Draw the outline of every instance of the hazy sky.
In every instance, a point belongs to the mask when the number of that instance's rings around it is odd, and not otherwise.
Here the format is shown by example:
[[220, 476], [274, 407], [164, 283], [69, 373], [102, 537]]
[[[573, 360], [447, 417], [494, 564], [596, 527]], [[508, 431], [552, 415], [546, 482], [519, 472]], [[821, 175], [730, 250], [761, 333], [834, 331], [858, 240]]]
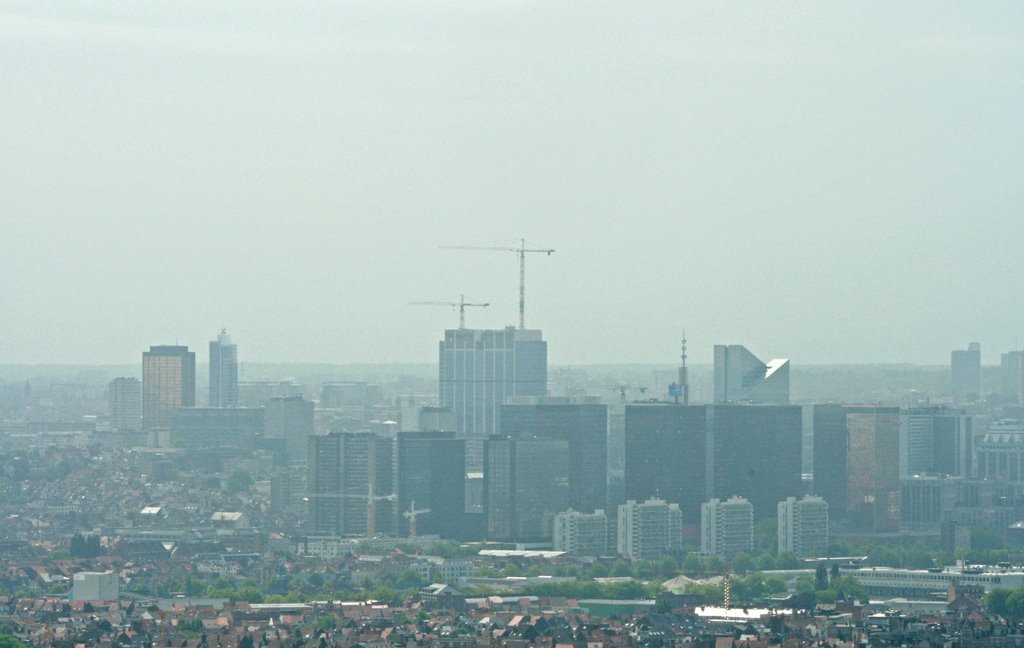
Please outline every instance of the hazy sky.
[[1024, 3], [654, 2], [409, 1], [405, 2], [25, 2], [0, 2], [0, 363], [137, 362], [149, 344], [188, 343], [205, 361], [207, 341], [227, 325], [245, 361], [432, 362], [442, 328], [456, 326], [456, 315], [442, 307], [409, 306], [409, 301], [457, 299], [460, 292], [493, 305], [467, 314], [471, 327], [496, 327], [516, 321], [518, 270], [514, 254], [441, 250], [438, 246], [484, 244], [523, 238], [558, 252], [527, 259], [527, 323], [545, 330], [551, 363], [673, 362], [685, 327], [694, 361], [709, 362], [713, 343], [744, 343], [761, 358], [790, 357], [795, 364], [845, 362], [947, 363], [950, 350], [978, 339], [986, 364], [1024, 340]]

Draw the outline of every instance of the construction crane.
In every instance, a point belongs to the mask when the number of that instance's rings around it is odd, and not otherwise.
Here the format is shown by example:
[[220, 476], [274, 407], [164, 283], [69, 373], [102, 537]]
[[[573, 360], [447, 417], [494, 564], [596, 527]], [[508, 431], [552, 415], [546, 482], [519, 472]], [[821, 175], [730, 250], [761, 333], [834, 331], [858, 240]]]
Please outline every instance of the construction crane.
[[393, 493], [381, 496], [375, 496], [372, 481], [368, 484], [368, 492], [366, 497], [367, 501], [367, 538], [373, 538], [375, 535], [375, 505], [377, 501], [393, 501], [397, 499], [397, 495]]
[[459, 314], [459, 329], [465, 329], [465, 309], [468, 307], [488, 307], [490, 303], [475, 303], [465, 302], [465, 295], [460, 295], [460, 300], [457, 302], [435, 301], [420, 301], [408, 302], [412, 305], [439, 305], [448, 306], [458, 310]]
[[418, 515], [425, 514], [431, 512], [430, 508], [422, 509], [415, 509], [415, 501], [411, 501], [409, 510], [404, 512], [403, 516], [409, 519], [409, 539], [416, 540], [416, 519]]
[[520, 247], [483, 246], [441, 246], [445, 249], [479, 250], [490, 251], [499, 251], [512, 252], [516, 253], [519, 259], [519, 329], [525, 329], [525, 259], [527, 253], [543, 253], [549, 256], [556, 251], [554, 249], [538, 248], [526, 248], [525, 239], [520, 239]]

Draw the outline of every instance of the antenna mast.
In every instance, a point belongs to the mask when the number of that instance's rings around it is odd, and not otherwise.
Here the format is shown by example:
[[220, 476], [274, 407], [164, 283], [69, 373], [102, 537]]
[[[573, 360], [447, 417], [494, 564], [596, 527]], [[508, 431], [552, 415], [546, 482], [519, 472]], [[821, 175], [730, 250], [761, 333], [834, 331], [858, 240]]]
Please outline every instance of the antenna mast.
[[686, 338], [684, 329], [681, 344], [681, 364], [678, 371], [678, 380], [681, 392], [683, 406], [689, 404], [689, 394], [688, 371], [686, 364], [687, 355], [686, 350], [687, 343]]

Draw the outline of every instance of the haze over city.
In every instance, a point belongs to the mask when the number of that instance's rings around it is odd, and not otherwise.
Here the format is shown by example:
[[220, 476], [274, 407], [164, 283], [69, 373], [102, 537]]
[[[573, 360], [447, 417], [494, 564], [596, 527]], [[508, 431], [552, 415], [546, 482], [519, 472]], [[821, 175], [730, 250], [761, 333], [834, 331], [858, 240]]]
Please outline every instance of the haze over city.
[[552, 364], [675, 362], [682, 328], [689, 332], [692, 362], [710, 364], [712, 344], [739, 342], [804, 365], [823, 363], [947, 363], [949, 350], [981, 339], [986, 366], [998, 363], [998, 352], [1019, 347], [1022, 277], [1014, 268], [1024, 237], [1020, 222], [1024, 183], [1024, 7], [1018, 3], [869, 5], [849, 3], [734, 5], [667, 2], [595, 7], [583, 2], [373, 2], [255, 7], [250, 3], [7, 2], [0, 10], [0, 126], [2, 363], [134, 363], [148, 345], [179, 342], [198, 349], [223, 325], [243, 342], [247, 362], [435, 362], [439, 332], [457, 322], [448, 309], [410, 306], [410, 301], [472, 299], [492, 304], [467, 314], [472, 328], [496, 328], [516, 322], [518, 268], [514, 254], [445, 250], [440, 246], [528, 243], [558, 252], [527, 261], [527, 324], [544, 329]]

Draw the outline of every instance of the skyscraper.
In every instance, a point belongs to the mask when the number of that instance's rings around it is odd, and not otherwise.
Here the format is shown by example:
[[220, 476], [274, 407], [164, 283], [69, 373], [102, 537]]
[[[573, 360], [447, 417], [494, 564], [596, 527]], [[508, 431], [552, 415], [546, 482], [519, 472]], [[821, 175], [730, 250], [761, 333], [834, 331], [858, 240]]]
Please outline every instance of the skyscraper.
[[300, 396], [270, 398], [266, 405], [264, 421], [265, 421], [264, 435], [265, 439], [279, 439], [284, 441], [285, 449], [289, 463], [301, 463], [306, 461], [308, 457], [307, 444], [308, 438], [314, 434], [314, 404], [310, 401], [305, 400]]
[[790, 390], [789, 359], [774, 359], [765, 364], [742, 345], [714, 345], [714, 403], [727, 403], [788, 404]]
[[216, 341], [209, 342], [209, 406], [214, 408], [233, 407], [238, 406], [238, 372], [237, 345], [233, 344], [229, 336], [223, 328]]
[[954, 399], [959, 402], [980, 396], [982, 390], [981, 381], [981, 373], [980, 342], [971, 342], [966, 350], [955, 350], [951, 352], [951, 388]]
[[108, 386], [108, 405], [111, 425], [114, 429], [123, 430], [139, 430], [142, 422], [141, 417], [142, 413], [141, 406], [141, 383], [137, 378], [129, 377], [119, 377], [111, 380]]
[[971, 419], [958, 409], [939, 406], [906, 408], [900, 411], [900, 429], [899, 446], [900, 478], [914, 475], [935, 474], [969, 476], [970, 456], [969, 446]]
[[709, 497], [723, 497], [735, 493], [749, 499], [758, 518], [773, 517], [779, 500], [802, 494], [802, 412], [799, 406], [710, 405], [688, 406], [666, 404], [626, 406], [626, 458], [625, 489], [627, 499], [641, 500], [650, 497], [660, 497], [679, 503], [685, 523], [697, 524], [700, 504]]
[[624, 495], [626, 499], [640, 502], [656, 497], [679, 504], [685, 523], [699, 524], [699, 509], [708, 492], [708, 436], [705, 406], [688, 406], [664, 404], [639, 404], [625, 406], [625, 444]]
[[740, 552], [751, 552], [753, 545], [753, 517], [754, 509], [750, 502], [743, 498], [734, 496], [724, 501], [715, 498], [701, 505], [701, 549], [703, 553], [720, 557], [730, 559]]
[[501, 436], [520, 438], [532, 438], [561, 439], [567, 441], [569, 454], [572, 459], [568, 467], [569, 483], [569, 507], [586, 513], [605, 508], [607, 500], [607, 440], [608, 418], [606, 405], [589, 403], [571, 403], [564, 399], [552, 399], [537, 397], [531, 403], [502, 405], [500, 409], [499, 428]]
[[846, 406], [849, 447], [847, 458], [847, 512], [862, 529], [874, 532], [898, 532], [900, 516], [899, 451], [900, 419], [898, 407], [860, 405], [856, 406]]
[[484, 503], [487, 539], [496, 541], [531, 542], [551, 541], [554, 516], [568, 508], [569, 490], [569, 462], [568, 441], [552, 439], [518, 439], [494, 436], [485, 442]]
[[170, 426], [172, 412], [178, 408], [195, 407], [195, 353], [189, 351], [187, 346], [152, 346], [143, 356], [142, 407], [143, 425], [144, 429], [166, 428]]
[[847, 469], [849, 446], [846, 409], [841, 405], [836, 404], [804, 405], [804, 416], [805, 434], [812, 436], [813, 451], [812, 467], [813, 475], [813, 492], [826, 500], [832, 511], [844, 516], [848, 505], [848, 473]]
[[454, 432], [398, 432], [398, 481], [399, 535], [404, 537], [410, 534], [410, 520], [404, 514], [414, 507], [418, 510], [429, 509], [427, 513], [417, 516], [417, 535], [433, 534], [454, 539], [462, 537], [465, 512], [465, 441], [454, 437]]
[[544, 396], [547, 389], [547, 343], [543, 341], [540, 330], [508, 327], [502, 330], [451, 329], [445, 331], [445, 339], [439, 343], [439, 398], [441, 406], [450, 407], [455, 414], [457, 436], [467, 440], [467, 471], [481, 471], [483, 463], [483, 444], [487, 437], [498, 433], [498, 408], [515, 396]]
[[394, 440], [369, 432], [335, 433], [310, 437], [307, 485], [310, 521], [314, 533], [343, 536], [363, 536], [380, 533], [394, 535], [397, 530], [397, 508], [395, 504]]
[[828, 548], [828, 504], [823, 498], [814, 496], [805, 496], [799, 500], [792, 496], [778, 503], [778, 552], [791, 552], [800, 557], [811, 557], [826, 556]]

